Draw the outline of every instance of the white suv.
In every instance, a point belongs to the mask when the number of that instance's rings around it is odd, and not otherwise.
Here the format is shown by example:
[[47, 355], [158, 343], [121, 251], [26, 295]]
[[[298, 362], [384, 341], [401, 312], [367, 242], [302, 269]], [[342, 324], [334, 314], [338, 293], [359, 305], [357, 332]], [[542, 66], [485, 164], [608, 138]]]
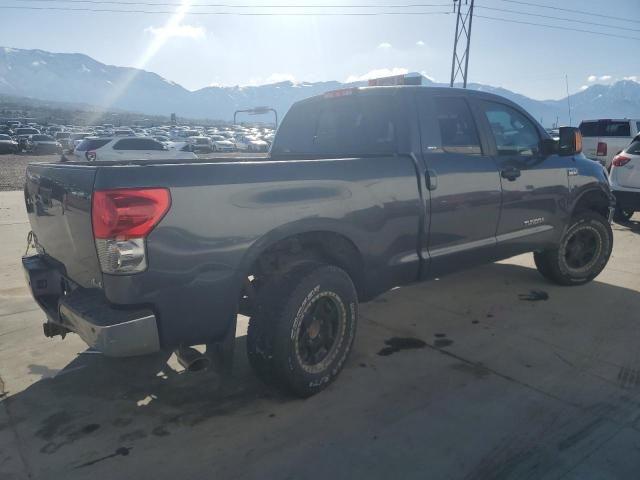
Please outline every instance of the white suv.
[[76, 146], [73, 152], [73, 160], [80, 161], [118, 161], [141, 160], [188, 160], [197, 159], [196, 155], [192, 152], [170, 149], [162, 143], [150, 137], [87, 137]]
[[601, 119], [597, 120], [586, 120], [581, 122], [579, 128], [583, 138], [583, 151], [586, 156], [591, 159], [599, 162], [608, 169], [611, 167], [611, 163], [614, 156], [621, 152], [628, 144], [640, 131], [640, 120], [636, 119]]
[[616, 216], [618, 220], [624, 221], [628, 221], [634, 213], [636, 211], [640, 210], [640, 135], [637, 135], [629, 145], [621, 152], [613, 158], [610, 176], [610, 182], [612, 191], [616, 198]]

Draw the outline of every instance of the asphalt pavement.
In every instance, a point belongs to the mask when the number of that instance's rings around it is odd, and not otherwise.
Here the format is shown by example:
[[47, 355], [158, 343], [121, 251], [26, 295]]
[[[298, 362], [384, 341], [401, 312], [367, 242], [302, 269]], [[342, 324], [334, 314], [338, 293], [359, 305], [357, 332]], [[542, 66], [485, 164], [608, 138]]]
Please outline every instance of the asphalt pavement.
[[557, 287], [540, 278], [529, 255], [392, 291], [363, 306], [354, 350], [341, 375], [325, 392], [306, 400], [293, 399], [263, 385], [252, 375], [244, 355], [244, 321], [238, 328], [236, 360], [231, 380], [221, 383], [213, 373], [188, 374], [163, 357], [115, 360], [89, 353], [76, 335], [47, 340], [42, 334], [43, 315], [29, 295], [20, 266], [28, 229], [20, 192], [0, 192], [0, 479], [135, 479], [468, 479], [640, 479], [640, 351], [640, 216], [625, 226], [615, 225], [615, 248], [609, 266], [594, 282], [582, 287]]

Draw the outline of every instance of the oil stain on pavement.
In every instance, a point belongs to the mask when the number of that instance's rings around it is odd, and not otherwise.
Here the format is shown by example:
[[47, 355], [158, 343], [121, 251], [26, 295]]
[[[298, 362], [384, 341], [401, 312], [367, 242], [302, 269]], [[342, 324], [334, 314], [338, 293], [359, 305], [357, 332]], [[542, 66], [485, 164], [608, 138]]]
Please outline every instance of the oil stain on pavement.
[[387, 347], [385, 347], [378, 352], [378, 355], [383, 356], [388, 356], [394, 353], [398, 352], [402, 350], [413, 349], [418, 349], [423, 348], [427, 345], [425, 342], [417, 338], [409, 337], [393, 337], [384, 341]]

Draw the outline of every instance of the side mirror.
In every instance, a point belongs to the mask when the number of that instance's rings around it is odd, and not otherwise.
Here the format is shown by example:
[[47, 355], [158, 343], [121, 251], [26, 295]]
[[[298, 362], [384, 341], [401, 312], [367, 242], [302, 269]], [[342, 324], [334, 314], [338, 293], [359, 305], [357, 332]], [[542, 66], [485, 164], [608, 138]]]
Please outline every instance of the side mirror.
[[559, 127], [559, 134], [558, 151], [559, 155], [568, 156], [574, 155], [582, 152], [582, 137], [579, 129], [574, 127]]
[[542, 139], [540, 146], [540, 153], [544, 156], [552, 155], [557, 152], [557, 142], [551, 138]]

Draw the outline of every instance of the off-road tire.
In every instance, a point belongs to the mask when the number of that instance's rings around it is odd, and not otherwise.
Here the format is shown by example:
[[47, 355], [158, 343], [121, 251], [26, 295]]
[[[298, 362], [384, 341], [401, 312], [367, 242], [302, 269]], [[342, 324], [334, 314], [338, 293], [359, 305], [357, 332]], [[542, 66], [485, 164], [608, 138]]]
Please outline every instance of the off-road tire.
[[[256, 373], [265, 383], [274, 385], [297, 396], [305, 398], [318, 393], [333, 381], [342, 369], [351, 349], [356, 332], [358, 309], [357, 293], [349, 275], [339, 267], [311, 261], [297, 264], [279, 276], [268, 280], [256, 293], [256, 306], [249, 323], [247, 338], [247, 351], [249, 362]], [[333, 339], [329, 348], [325, 348], [327, 355], [316, 364], [306, 363], [303, 357], [307, 351], [304, 345], [306, 328], [310, 318], [316, 319], [316, 309], [320, 302], [331, 303], [336, 320], [332, 322]]]
[[[566, 286], [581, 285], [589, 282], [599, 275], [606, 265], [611, 254], [613, 243], [613, 234], [609, 222], [599, 214], [592, 212], [582, 212], [574, 217], [563, 235], [557, 248], [534, 253], [534, 258], [537, 269], [545, 278], [557, 284]], [[584, 260], [586, 264], [576, 266], [576, 247], [571, 244], [582, 236], [589, 240], [581, 243], [589, 244], [587, 248], [577, 250], [580, 260]], [[583, 250], [584, 254], [580, 255]]]

